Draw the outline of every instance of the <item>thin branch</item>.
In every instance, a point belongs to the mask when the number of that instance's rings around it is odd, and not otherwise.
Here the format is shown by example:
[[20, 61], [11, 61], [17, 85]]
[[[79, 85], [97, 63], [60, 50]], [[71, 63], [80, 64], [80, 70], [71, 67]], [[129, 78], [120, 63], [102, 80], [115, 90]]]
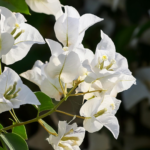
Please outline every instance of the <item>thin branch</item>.
[[77, 96], [84, 95], [90, 93], [98, 92], [102, 92], [102, 90], [97, 90], [93, 91], [90, 91], [82, 93], [74, 94], [69, 95], [71, 96]]
[[81, 116], [75, 115], [73, 115], [59, 110], [56, 110], [56, 112], [64, 114], [72, 117], [76, 116], [76, 117], [81, 119], [85, 119], [86, 118]]

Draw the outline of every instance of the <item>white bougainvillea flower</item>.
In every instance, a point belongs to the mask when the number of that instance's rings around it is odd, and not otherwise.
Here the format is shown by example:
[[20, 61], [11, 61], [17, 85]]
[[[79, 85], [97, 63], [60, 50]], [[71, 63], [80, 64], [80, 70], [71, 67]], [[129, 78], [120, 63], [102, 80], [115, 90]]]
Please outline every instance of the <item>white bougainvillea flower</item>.
[[[78, 56], [80, 58], [77, 60], [76, 60], [78, 63], [74, 67], [79, 64], [79, 63], [79, 59], [81, 64], [78, 66], [81, 66], [77, 69], [80, 70], [79, 68], [81, 68], [81, 75], [79, 72], [80, 78], [80, 80], [84, 80], [88, 72], [89, 69], [91, 72], [89, 65], [90, 61], [91, 63], [92, 58], [94, 58], [94, 55], [92, 51], [88, 49], [85, 49], [80, 43], [80, 45], [72, 50], [72, 52], [75, 52]], [[51, 55], [57, 57], [62, 54], [65, 55], [69, 53], [69, 51], [68, 47], [61, 47], [63, 46], [59, 43], [55, 41], [48, 39], [46, 39], [46, 41], [51, 51]], [[73, 81], [72, 79], [68, 81], [67, 82], [67, 88], [71, 88], [73, 86], [73, 82], [70, 82], [71, 80]], [[52, 77], [51, 74], [50, 76]], [[72, 68], [71, 69], [72, 71]]]
[[12, 64], [22, 59], [26, 56], [33, 44], [37, 43], [40, 44], [44, 44], [45, 42], [43, 38], [40, 34], [39, 31], [30, 25], [25, 23], [24, 21], [26, 21], [22, 15], [20, 14], [15, 14], [16, 20], [16, 25], [11, 33], [12, 33], [15, 40], [15, 43], [11, 50], [7, 54], [2, 56], [2, 59], [3, 63], [8, 64], [6, 65]]
[[85, 82], [90, 83], [97, 81], [100, 81], [102, 85], [104, 91], [105, 91], [110, 95], [116, 97], [116, 95], [120, 92], [124, 91], [128, 89], [134, 84], [136, 84], [136, 79], [131, 75], [120, 74], [111, 72], [108, 73], [106, 70], [103, 70], [98, 73], [93, 73], [93, 72], [88, 74], [85, 79]]
[[23, 84], [20, 78], [17, 73], [13, 71], [13, 70], [9, 68], [5, 68], [4, 72], [0, 75], [0, 109], [0, 113], [10, 110], [13, 108], [18, 108], [21, 106], [19, 105], [29, 104], [40, 105], [40, 103], [34, 94], [27, 86]]
[[[3, 33], [11, 34], [12, 36], [7, 39], [7, 42], [5, 39], [5, 42], [9, 43], [7, 44], [10, 48], [10, 43], [12, 44], [11, 40], [12, 41], [14, 42], [14, 44], [11, 49], [6, 55], [6, 53], [2, 54], [2, 62], [8, 65], [11, 64], [12, 64], [22, 59], [26, 56], [33, 44], [37, 43], [40, 44], [44, 44], [45, 42], [43, 38], [40, 34], [39, 31], [30, 25], [26, 23], [25, 24], [26, 20], [23, 15], [22, 15], [18, 13], [13, 13], [7, 9], [3, 7], [0, 7], [1, 11], [1, 13], [4, 17], [5, 18], [2, 25], [3, 27], [1, 31]], [[9, 38], [10, 40], [8, 40]]]
[[5, 18], [1, 13], [1, 8], [0, 10], [0, 58], [2, 58], [2, 55], [6, 55], [10, 50], [13, 46], [14, 44], [14, 39], [11, 34], [7, 33], [8, 32], [3, 32], [3, 27], [5, 19]]
[[96, 50], [95, 56], [91, 63], [92, 68], [94, 72], [98, 72], [102, 70], [107, 70], [107, 74], [110, 70], [110, 72], [118, 72], [123, 73], [129, 75], [131, 75], [131, 73], [128, 68], [128, 64], [126, 58], [121, 55], [122, 54], [116, 53], [115, 47], [113, 42], [106, 34], [101, 31], [101, 38], [102, 40], [98, 44]]
[[62, 43], [64, 47], [69, 47], [69, 49], [72, 49], [77, 46], [82, 42], [84, 35], [85, 31], [91, 26], [96, 23], [101, 21], [104, 20], [94, 15], [90, 14], [86, 14], [80, 17], [80, 16], [76, 9], [70, 6], [65, 6], [64, 9], [65, 9], [65, 13], [56, 21], [54, 28], [57, 39]]
[[83, 123], [84, 127], [87, 131], [91, 133], [95, 132], [99, 130], [104, 126], [110, 130], [116, 139], [118, 137], [119, 131], [119, 126], [117, 118], [114, 116], [116, 113], [120, 105], [120, 102], [122, 101], [115, 99], [117, 98], [112, 97], [108, 95], [105, 95], [104, 99], [96, 98], [89, 100], [81, 107], [80, 111], [80, 115], [85, 117], [85, 119]]
[[85, 134], [85, 129], [82, 127], [77, 127], [77, 124], [75, 123], [71, 125], [69, 125], [65, 122], [67, 121], [59, 121], [58, 128], [58, 136], [56, 136], [50, 135], [48, 139], [47, 137], [48, 143], [52, 145], [55, 150], [80, 150], [79, 146], [80, 146], [83, 141]]
[[112, 92], [116, 97], [117, 93], [121, 92], [128, 89], [129, 88], [135, 83], [135, 79], [131, 74], [130, 70], [128, 68], [128, 64], [126, 58], [121, 55], [118, 53], [116, 53], [115, 47], [113, 41], [105, 34], [101, 31], [101, 38], [102, 38], [101, 42], [97, 45], [96, 52], [95, 56], [91, 62], [88, 66], [90, 68], [91, 66], [91, 70], [92, 71], [88, 72], [86, 79], [85, 77], [85, 82], [90, 83], [97, 80], [105, 80], [104, 83], [107, 81], [109, 81], [113, 83], [114, 84], [114, 88]]
[[61, 54], [57, 56], [54, 56], [54, 55], [50, 57], [50, 62], [45, 65], [44, 69], [43, 69], [46, 75], [51, 78], [59, 78], [65, 83], [70, 83], [74, 80], [78, 78], [79, 76], [83, 74], [83, 68], [81, 64], [80, 60], [78, 56], [75, 52], [71, 51], [71, 52]]
[[38, 85], [42, 92], [43, 92], [49, 96], [49, 97], [54, 98], [59, 101], [60, 99], [63, 95], [62, 89], [61, 89], [58, 78], [53, 79], [49, 77], [48, 77], [44, 74], [42, 74], [42, 67], [46, 64], [44, 64], [40, 61], [36, 61], [32, 69], [33, 70], [29, 70], [21, 74], [21, 76], [30, 81], [36, 84], [37, 85]]
[[60, 2], [59, 0], [26, 0], [26, 2], [33, 11], [40, 13], [44, 13], [49, 15], [50, 14], [54, 15], [56, 18], [57, 19], [63, 14]]

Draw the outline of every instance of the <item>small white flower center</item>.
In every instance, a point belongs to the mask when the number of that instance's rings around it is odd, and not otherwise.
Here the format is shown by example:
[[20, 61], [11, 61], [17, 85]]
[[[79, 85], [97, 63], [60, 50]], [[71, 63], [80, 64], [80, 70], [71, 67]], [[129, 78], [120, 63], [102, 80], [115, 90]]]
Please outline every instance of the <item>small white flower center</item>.
[[108, 59], [107, 55], [103, 55], [102, 58], [103, 61], [109, 60]]
[[68, 47], [63, 47], [64, 52], [65, 51], [68, 51]]
[[19, 24], [16, 23], [15, 26], [15, 28], [19, 29], [20, 28]]

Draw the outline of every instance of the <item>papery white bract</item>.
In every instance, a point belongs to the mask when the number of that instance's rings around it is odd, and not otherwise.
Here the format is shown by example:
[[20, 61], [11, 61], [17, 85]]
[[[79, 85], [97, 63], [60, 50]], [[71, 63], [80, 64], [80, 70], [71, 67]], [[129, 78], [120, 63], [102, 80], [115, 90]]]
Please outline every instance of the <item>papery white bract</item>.
[[83, 40], [84, 34], [87, 29], [94, 24], [103, 20], [103, 19], [100, 18], [91, 14], [86, 14], [80, 17], [80, 16], [76, 9], [70, 6], [65, 6], [65, 12], [56, 22], [54, 27], [56, 36], [59, 41], [65, 46], [63, 47], [69, 47], [70, 50], [74, 48], [74, 47], [78, 47], [79, 43], [80, 45], [82, 41]]
[[0, 6], [1, 11], [1, 15], [5, 18], [4, 19], [2, 23], [2, 30], [1, 28], [2, 32], [6, 32], [11, 33], [11, 31], [15, 25], [16, 21], [16, 19], [13, 13], [8, 9], [4, 7], [2, 7]]
[[58, 78], [53, 79], [49, 77], [47, 77], [45, 73], [44, 75], [42, 72], [42, 66], [43, 68], [45, 64], [44, 64], [40, 61], [36, 61], [32, 69], [33, 70], [29, 70], [21, 74], [21, 76], [34, 83], [38, 85], [42, 92], [43, 92], [52, 98], [54, 98], [59, 101], [60, 99], [63, 95], [62, 89], [61, 89]]
[[0, 109], [0, 113], [4, 112], [5, 111], [11, 110], [13, 108], [18, 108], [21, 106], [19, 105], [29, 104], [40, 105], [40, 103], [34, 94], [27, 86], [23, 84], [20, 78], [17, 73], [13, 71], [13, 70], [9, 68], [5, 68], [4, 72], [0, 75]]
[[0, 57], [1, 59], [3, 54], [4, 55], [8, 53], [14, 44], [14, 39], [11, 34], [8, 33], [3, 31], [4, 25], [4, 23], [6, 19], [1, 13], [2, 12], [3, 12], [0, 8]]
[[[6, 54], [6, 52], [2, 54], [2, 62], [8, 65], [11, 64], [12, 64], [22, 59], [26, 56], [33, 44], [37, 43], [40, 44], [44, 44], [45, 42], [43, 38], [40, 34], [39, 31], [30, 25], [26, 23], [25, 24], [26, 20], [22, 14], [16, 13], [15, 14], [10, 11], [6, 8], [2, 7], [0, 7], [1, 11], [1, 13], [4, 17], [4, 21], [2, 23], [2, 28], [1, 32], [6, 34], [7, 32], [7, 37], [9, 33], [9, 35], [8, 39], [4, 38], [5, 46], [6, 44], [8, 48], [9, 46], [9, 51], [8, 49]], [[13, 42], [14, 44], [11, 43]]]
[[[106, 95], [109, 95], [116, 97], [116, 95], [114, 96], [113, 93], [114, 95], [113, 91], [114, 87], [116, 84], [115, 82], [111, 82], [108, 80], [104, 78], [103, 80], [103, 78], [99, 80], [93, 80], [93, 82], [91, 83], [84, 82], [80, 83], [77, 89], [76, 88], [76, 93], [83, 92], [88, 94], [86, 94], [82, 97], [87, 100], [91, 99], [95, 97], [103, 98], [105, 94]], [[97, 92], [92, 92], [92, 91], [96, 91]], [[88, 93], [89, 92], [91, 93]]]
[[67, 121], [59, 121], [58, 128], [58, 136], [56, 136], [50, 135], [48, 139], [47, 139], [50, 144], [52, 145], [55, 150], [67, 150], [65, 149], [71, 150], [80, 149], [79, 147], [83, 141], [85, 134], [85, 129], [82, 127], [77, 127], [77, 124], [75, 123], [71, 124], [73, 125], [69, 125], [65, 122]]
[[113, 95], [116, 95], [118, 93], [128, 89], [129, 88], [135, 83], [135, 79], [131, 74], [130, 70], [128, 68], [128, 64], [126, 58], [121, 55], [118, 53], [116, 53], [115, 47], [113, 42], [107, 35], [102, 32], [101, 31], [101, 35], [102, 39], [98, 45], [97, 44], [96, 52], [95, 56], [91, 62], [88, 66], [91, 70], [87, 75], [87, 76], [85, 79], [86, 82], [90, 83], [94, 81], [99, 80], [102, 82], [102, 80], [109, 81], [113, 83], [114, 85], [114, 89], [112, 89], [113, 91], [112, 90]]
[[65, 83], [69, 83], [76, 79], [81, 75], [83, 74], [82, 69], [83, 69], [82, 65], [78, 56], [75, 52], [72, 51], [70, 52], [63, 53], [57, 56], [54, 56], [50, 57], [50, 61], [49, 63], [45, 65], [44, 70], [45, 74], [51, 78], [55, 78], [60, 77], [61, 80]]
[[[46, 39], [46, 41], [51, 51], [51, 55], [53, 56], [57, 56], [61, 54], [67, 54], [65, 53], [69, 52], [69, 48], [67, 47], [61, 47], [63, 46], [59, 43], [55, 41], [48, 39]], [[79, 46], [74, 48], [71, 50], [77, 54], [79, 58], [81, 63], [83, 63], [84, 61], [89, 59], [90, 61], [94, 56], [94, 55], [91, 50], [87, 49], [84, 48], [82, 44], [79, 44], [81, 45], [77, 45]], [[85, 62], [84, 65], [86, 65], [87, 62]]]
[[59, 1], [60, 0], [25, 0], [26, 2], [33, 11], [40, 13], [44, 13], [49, 15], [50, 14], [54, 15], [56, 18], [57, 20], [63, 13], [61, 7], [61, 5]]
[[95, 132], [99, 130], [104, 126], [110, 130], [116, 139], [118, 137], [119, 131], [119, 126], [117, 118], [114, 116], [116, 113], [120, 105], [120, 102], [122, 101], [115, 99], [117, 98], [112, 97], [108, 95], [105, 95], [103, 99], [101, 99], [97, 97], [90, 100], [89, 100], [84, 104], [83, 105], [80, 110], [80, 115], [85, 117], [85, 119], [83, 123], [84, 127], [87, 131], [91, 133]]

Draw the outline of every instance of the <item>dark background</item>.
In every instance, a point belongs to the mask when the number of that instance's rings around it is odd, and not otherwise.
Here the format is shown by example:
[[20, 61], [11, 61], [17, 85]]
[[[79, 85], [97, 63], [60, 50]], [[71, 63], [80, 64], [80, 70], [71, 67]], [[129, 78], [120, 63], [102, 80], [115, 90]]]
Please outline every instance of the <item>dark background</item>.
[[[81, 15], [87, 13], [92, 13], [104, 19], [104, 21], [96, 24], [87, 30], [83, 42], [84, 46], [95, 52], [96, 46], [100, 40], [100, 30], [102, 30], [111, 37], [114, 42], [116, 47], [116, 51], [126, 57], [129, 63], [129, 67], [133, 74], [140, 68], [149, 67], [150, 63], [150, 18], [149, 14], [150, 4], [150, 0], [71, 0], [61, 0], [62, 5], [69, 5], [75, 7]], [[104, 128], [96, 134], [89, 134], [87, 133], [81, 149], [96, 150], [150, 150], [150, 106], [146, 97], [139, 102], [131, 108], [127, 110], [124, 106], [124, 102], [123, 101], [117, 115], [120, 126], [120, 133], [119, 137], [116, 141], [110, 132]], [[22, 60], [14, 64], [9, 66], [19, 74], [32, 68], [33, 65], [36, 60], [40, 60], [44, 62], [49, 60], [50, 54], [50, 50], [47, 44], [43, 45], [35, 45], [31, 49], [27, 56]], [[37, 28], [43, 37], [55, 40], [57, 40], [54, 31], [54, 26], [55, 20], [54, 16], [36, 13], [31, 11], [31, 15], [25, 15], [28, 23]], [[51, 147], [46, 140], [48, 133], [37, 124], [39, 123], [33, 123], [26, 126], [29, 140], [28, 141], [31, 150], [50, 150]], [[20, 108], [15, 110], [18, 117], [22, 122], [36, 117], [36, 111], [34, 107], [30, 105], [25, 105]], [[82, 102], [82, 97], [77, 97], [68, 100], [60, 109], [73, 114], [77, 114]], [[43, 119], [55, 129], [57, 130], [57, 126], [58, 120], [70, 120], [73, 118], [58, 114], [51, 115], [53, 116]], [[8, 126], [12, 122], [7, 118], [11, 118], [10, 113], [6, 112], [0, 115], [0, 121], [4, 126]], [[34, 84], [24, 79], [23, 82], [33, 91], [39, 91], [39, 88]], [[82, 125], [82, 120], [76, 120], [81, 127]], [[117, 98], [122, 100], [122, 94], [118, 94]]]

